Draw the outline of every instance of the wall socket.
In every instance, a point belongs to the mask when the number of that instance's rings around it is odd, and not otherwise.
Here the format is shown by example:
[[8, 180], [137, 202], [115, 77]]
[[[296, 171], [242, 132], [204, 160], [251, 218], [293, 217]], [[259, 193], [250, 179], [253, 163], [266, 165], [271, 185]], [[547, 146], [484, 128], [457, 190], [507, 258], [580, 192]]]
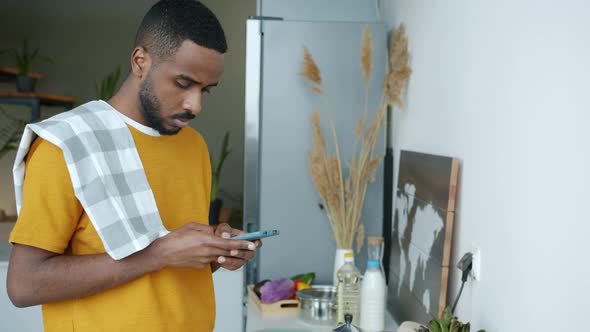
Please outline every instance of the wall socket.
[[472, 262], [472, 269], [470, 273], [470, 274], [473, 279], [473, 280], [480, 281], [481, 279], [481, 249], [477, 247], [473, 246], [473, 248], [471, 251], [473, 255]]

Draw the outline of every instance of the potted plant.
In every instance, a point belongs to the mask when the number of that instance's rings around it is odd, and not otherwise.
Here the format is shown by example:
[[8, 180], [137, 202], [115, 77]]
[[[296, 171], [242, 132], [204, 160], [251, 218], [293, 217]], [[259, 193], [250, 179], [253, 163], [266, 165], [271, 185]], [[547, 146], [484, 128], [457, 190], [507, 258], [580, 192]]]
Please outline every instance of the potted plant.
[[114, 94], [117, 86], [120, 79], [121, 74], [120, 65], [117, 68], [101, 80], [100, 86], [95, 83], [95, 87], [96, 95], [97, 99], [103, 100], [105, 101], [111, 98]]
[[[226, 191], [228, 190], [219, 189], [219, 192], [223, 198], [224, 204], [228, 201], [233, 202], [234, 207], [230, 209], [229, 222], [228, 222], [232, 228], [241, 229], [243, 228], [243, 195], [240, 193], [233, 193]], [[219, 220], [223, 220], [223, 209], [220, 210]]]
[[[452, 314], [450, 309], [446, 308], [443, 313], [442, 317], [438, 319], [432, 319], [429, 323], [428, 327], [422, 326], [416, 332], [470, 332], [470, 322], [463, 323], [456, 317]], [[485, 332], [485, 330], [478, 330], [478, 332]]]
[[20, 49], [14, 48], [2, 51], [1, 53], [8, 53], [12, 59], [17, 68], [18, 72], [16, 79], [17, 87], [17, 91], [22, 92], [31, 92], [35, 90], [36, 78], [31, 75], [32, 68], [33, 64], [36, 59], [49, 63], [54, 63], [51, 58], [39, 54], [39, 47], [32, 50], [29, 47], [27, 39], [23, 39], [22, 46]]
[[9, 116], [3, 111], [0, 114], [0, 158], [10, 151], [17, 150], [19, 145], [23, 130], [25, 126], [25, 122], [21, 120], [15, 119]]
[[219, 216], [219, 212], [223, 204], [223, 201], [217, 197], [219, 188], [219, 183], [221, 170], [224, 162], [227, 157], [231, 151], [229, 148], [229, 132], [226, 132], [223, 139], [222, 147], [219, 158], [214, 162], [212, 162], [212, 171], [211, 192], [210, 201], [209, 220], [209, 224], [213, 225], [218, 224]]

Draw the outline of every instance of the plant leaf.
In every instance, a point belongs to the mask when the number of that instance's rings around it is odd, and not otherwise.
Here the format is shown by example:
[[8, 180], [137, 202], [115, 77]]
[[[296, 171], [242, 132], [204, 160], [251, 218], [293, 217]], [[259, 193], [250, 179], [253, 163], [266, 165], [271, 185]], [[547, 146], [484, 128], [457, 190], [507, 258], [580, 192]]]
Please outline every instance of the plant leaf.
[[440, 324], [441, 323], [436, 320], [431, 320], [429, 324], [429, 331], [432, 332], [442, 332], [442, 328]]
[[462, 332], [470, 332], [470, 323], [465, 323], [467, 324], [464, 324], [462, 328]]
[[40, 55], [36, 57], [38, 58], [38, 59], [47, 63], [53, 64], [54, 63], [53, 59], [47, 56], [43, 55]]
[[107, 100], [111, 98], [114, 94], [116, 90], [121, 74], [120, 65], [115, 70], [111, 72], [101, 80], [99, 88], [97, 84], [96, 93], [98, 99]]
[[229, 136], [230, 136], [229, 132], [226, 132], [223, 139], [222, 146], [219, 159], [213, 162], [212, 163], [212, 183], [211, 198], [210, 196], [211, 202], [215, 200], [217, 194], [219, 181], [220, 177], [221, 169], [225, 160], [230, 153], [232, 149], [229, 149]]
[[32, 53], [30, 56], [31, 63], [37, 56], [39, 51], [39, 48], [36, 48]]

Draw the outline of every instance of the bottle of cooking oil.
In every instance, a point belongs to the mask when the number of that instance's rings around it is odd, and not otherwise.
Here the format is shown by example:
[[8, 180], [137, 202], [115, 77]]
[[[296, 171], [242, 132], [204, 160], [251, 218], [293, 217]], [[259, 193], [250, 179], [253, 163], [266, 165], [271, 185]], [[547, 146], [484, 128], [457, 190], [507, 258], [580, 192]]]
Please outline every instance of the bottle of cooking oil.
[[346, 253], [344, 256], [344, 264], [338, 271], [337, 275], [338, 279], [337, 294], [337, 318], [338, 322], [345, 322], [345, 315], [348, 314], [352, 315], [353, 322], [360, 322], [360, 280], [361, 274], [354, 264], [353, 253]]

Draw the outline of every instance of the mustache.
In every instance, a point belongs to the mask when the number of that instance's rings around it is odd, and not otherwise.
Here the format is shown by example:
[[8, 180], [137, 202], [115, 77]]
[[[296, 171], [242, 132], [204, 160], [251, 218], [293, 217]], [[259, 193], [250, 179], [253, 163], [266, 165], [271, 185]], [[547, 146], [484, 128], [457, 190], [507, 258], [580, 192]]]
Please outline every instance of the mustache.
[[176, 114], [171, 117], [175, 119], [187, 120], [191, 120], [195, 118], [195, 115], [187, 112], [187, 113], [180, 114]]

